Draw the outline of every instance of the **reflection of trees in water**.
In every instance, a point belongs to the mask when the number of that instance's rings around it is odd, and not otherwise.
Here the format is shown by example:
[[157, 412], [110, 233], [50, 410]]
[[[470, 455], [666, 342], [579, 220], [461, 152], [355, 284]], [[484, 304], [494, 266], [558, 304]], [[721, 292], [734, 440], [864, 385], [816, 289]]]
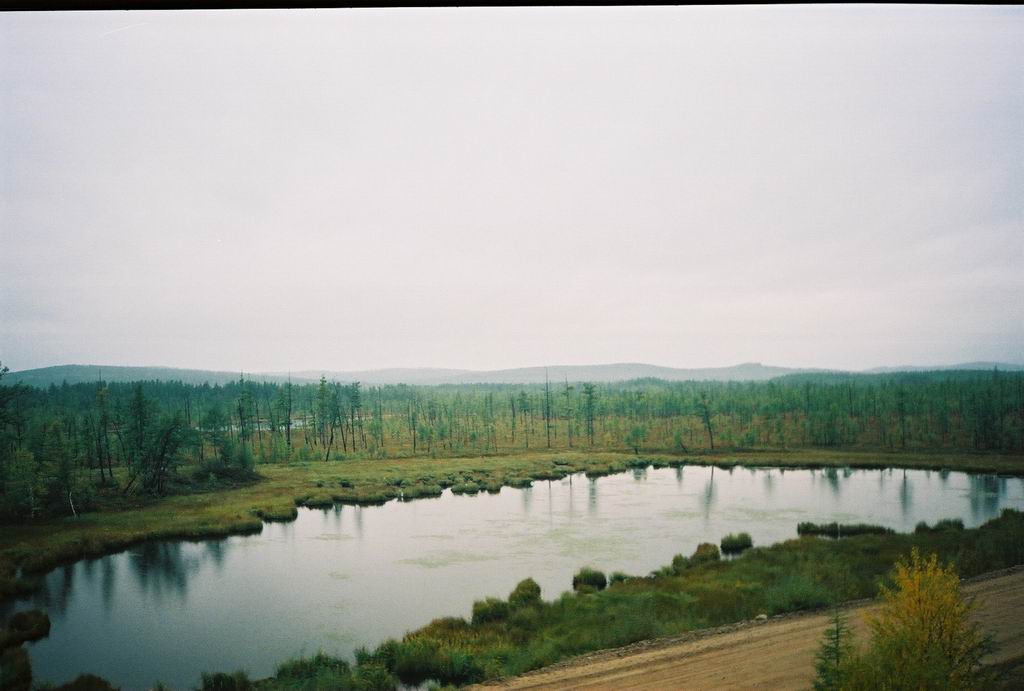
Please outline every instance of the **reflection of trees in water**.
[[675, 469], [675, 477], [677, 482], [677, 486], [681, 487], [683, 479], [683, 467], [678, 465]]
[[899, 497], [901, 512], [904, 517], [906, 517], [912, 506], [912, 489], [905, 469], [902, 470], [902, 478], [900, 486]]
[[714, 479], [715, 466], [711, 466], [711, 473], [703, 494], [702, 495], [701, 500], [704, 511], [705, 520], [709, 518], [711, 509], [714, 503], [715, 494]]
[[177, 594], [182, 600], [187, 595], [187, 579], [198, 570], [201, 561], [197, 555], [185, 555], [182, 542], [147, 542], [130, 552], [128, 561], [141, 591], [154, 595], [159, 602], [165, 593]]
[[[574, 514], [574, 496], [572, 479], [572, 475], [569, 475], [568, 480], [568, 515], [571, 520]], [[562, 481], [562, 486], [566, 485], [565, 481]]]
[[647, 476], [647, 468], [645, 467], [643, 468], [634, 468], [632, 472], [634, 481], [642, 481], [646, 480]]
[[40, 587], [25, 600], [4, 603], [0, 611], [2, 618], [20, 609], [37, 608], [43, 609], [51, 615], [61, 616], [66, 612], [72, 599], [73, 585], [75, 581], [75, 571], [78, 565], [70, 564], [55, 569], [43, 578]]
[[948, 484], [948, 480], [950, 473], [950, 469], [940, 469], [939, 474], [940, 480], [944, 488]]
[[972, 517], [979, 522], [988, 519], [997, 515], [1001, 501], [1006, 494], [1007, 488], [1006, 480], [993, 475], [968, 475], [969, 489], [969, 501]]
[[532, 507], [532, 486], [528, 486], [523, 488], [520, 490], [522, 507], [524, 514], [529, 514]]
[[824, 470], [823, 474], [833, 495], [834, 496], [838, 497], [840, 493], [839, 476], [838, 472], [836, 468], [829, 467]]
[[100, 564], [101, 578], [100, 582], [101, 588], [101, 594], [105, 608], [109, 608], [113, 600], [114, 589], [116, 581], [117, 569], [115, 560], [109, 557], [98, 560]]
[[774, 492], [774, 485], [775, 483], [773, 471], [769, 470], [763, 472], [763, 483], [766, 497], [772, 497]]
[[597, 478], [593, 478], [589, 480], [588, 495], [588, 514], [594, 514], [597, 510]]
[[222, 572], [225, 553], [225, 540], [207, 541], [204, 546], [206, 552], [210, 559], [213, 563], [218, 573]]

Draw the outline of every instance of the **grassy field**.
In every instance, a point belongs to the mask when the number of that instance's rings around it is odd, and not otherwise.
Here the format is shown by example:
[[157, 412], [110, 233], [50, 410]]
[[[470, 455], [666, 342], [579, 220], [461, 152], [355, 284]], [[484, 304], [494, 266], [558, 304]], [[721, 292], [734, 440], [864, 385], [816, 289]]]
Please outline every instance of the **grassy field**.
[[165, 538], [201, 539], [260, 530], [263, 520], [290, 520], [296, 516], [296, 506], [326, 506], [336, 502], [374, 504], [396, 498], [409, 499], [440, 494], [447, 486], [458, 492], [496, 491], [503, 485], [521, 486], [534, 480], [557, 479], [579, 471], [595, 476], [619, 472], [638, 465], [741, 465], [755, 467], [846, 467], [869, 468], [902, 467], [1024, 474], [1024, 456], [981, 454], [854, 452], [801, 450], [785, 452], [736, 452], [679, 456], [577, 451], [535, 452], [510, 455], [436, 459], [422, 458], [387, 460], [365, 459], [258, 466], [259, 479], [237, 487], [201, 489], [159, 499], [122, 498], [116, 495], [103, 499], [101, 510], [77, 517], [4, 526], [0, 534], [0, 598], [31, 591], [35, 576], [65, 561], [110, 553], [142, 540]]

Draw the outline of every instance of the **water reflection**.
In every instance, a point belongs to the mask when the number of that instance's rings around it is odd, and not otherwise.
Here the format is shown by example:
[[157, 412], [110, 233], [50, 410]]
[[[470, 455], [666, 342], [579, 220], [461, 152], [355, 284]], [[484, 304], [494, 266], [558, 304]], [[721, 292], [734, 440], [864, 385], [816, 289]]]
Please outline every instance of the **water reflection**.
[[[474, 599], [506, 595], [521, 578], [534, 577], [549, 600], [568, 588], [572, 573], [585, 563], [609, 571], [644, 574], [663, 566], [676, 553], [689, 553], [701, 542], [717, 542], [729, 532], [749, 532], [758, 546], [794, 537], [798, 520], [878, 523], [908, 533], [917, 522], [960, 517], [969, 528], [997, 515], [1004, 506], [1024, 508], [1024, 479], [948, 473], [918, 471], [741, 469], [708, 465], [658, 469], [648, 468], [600, 478], [578, 475], [542, 486], [464, 497], [447, 492], [429, 501], [392, 502], [379, 507], [339, 507], [323, 510], [300, 510], [296, 522], [268, 524], [261, 534], [202, 542], [153, 542], [108, 557], [65, 566], [45, 576], [43, 588], [29, 599], [0, 606], [0, 615], [37, 605], [49, 611], [53, 624], [50, 638], [31, 646], [32, 666], [40, 681], [65, 682], [84, 671], [97, 673], [126, 688], [145, 688], [158, 678], [173, 688], [195, 687], [201, 670], [247, 668], [252, 676], [268, 676], [277, 662], [303, 652], [318, 650], [349, 657], [358, 645], [370, 646], [441, 616], [469, 616]], [[576, 510], [586, 485], [586, 512]]]
[[976, 520], [983, 516], [994, 514], [997, 510], [1006, 493], [1006, 480], [994, 475], [973, 475], [969, 478], [969, 498], [972, 518]]
[[825, 478], [832, 492], [833, 496], [838, 496], [840, 490], [839, 485], [839, 474], [836, 468], [830, 468], [825, 469], [823, 472]]
[[908, 514], [911, 508], [912, 500], [912, 492], [910, 483], [908, 481], [906, 470], [904, 469], [899, 495], [900, 505], [902, 514], [905, 518]]

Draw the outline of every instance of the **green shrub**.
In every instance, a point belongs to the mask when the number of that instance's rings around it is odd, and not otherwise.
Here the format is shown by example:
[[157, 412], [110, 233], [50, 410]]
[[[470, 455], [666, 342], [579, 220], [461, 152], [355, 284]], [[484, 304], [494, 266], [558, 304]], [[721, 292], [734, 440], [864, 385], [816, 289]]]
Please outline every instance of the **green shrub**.
[[7, 626], [7, 630], [0, 629], [0, 650], [18, 645], [27, 641], [34, 641], [49, 635], [51, 625], [48, 616], [40, 610], [34, 609], [16, 613], [10, 619]]
[[915, 529], [915, 533], [942, 532], [952, 530], [964, 530], [964, 525], [962, 519], [942, 519], [931, 527], [924, 521], [918, 523]]
[[[373, 663], [365, 665], [360, 665], [352, 679], [352, 688], [356, 691], [394, 691], [397, 687], [396, 679], [387, 668], [380, 664]], [[321, 688], [332, 688], [329, 686]]]
[[730, 534], [724, 537], [721, 541], [721, 551], [726, 554], [738, 554], [753, 546], [752, 537], [747, 533], [743, 532], [738, 534]]
[[350, 674], [350, 665], [342, 659], [331, 657], [319, 651], [316, 655], [308, 658], [295, 658], [282, 663], [277, 667], [276, 678], [281, 679], [301, 680], [316, 677], [319, 673], [328, 672], [335, 675], [346, 676]]
[[628, 575], [620, 571], [616, 571], [611, 574], [609, 578], [609, 585], [611, 585], [624, 582], [629, 579]]
[[474, 482], [464, 482], [452, 486], [451, 489], [454, 494], [476, 494], [480, 491], [480, 487]]
[[719, 547], [711, 543], [700, 543], [689, 561], [691, 566], [695, 566], [720, 560], [720, 554]]
[[252, 691], [255, 687], [244, 671], [240, 670], [232, 674], [224, 673], [202, 673], [202, 691]]
[[671, 564], [671, 569], [674, 574], [679, 575], [690, 566], [690, 560], [682, 554], [678, 554], [673, 557]]
[[598, 570], [588, 567], [584, 567], [573, 576], [572, 585], [574, 590], [579, 591], [582, 586], [588, 586], [597, 590], [603, 590], [607, 585], [607, 580], [605, 574]]
[[509, 606], [513, 609], [518, 609], [537, 605], [541, 603], [541, 587], [531, 578], [527, 578], [519, 582], [510, 595], [508, 601]]
[[538, 608], [532, 607], [525, 607], [513, 611], [508, 620], [508, 628], [513, 638], [517, 642], [522, 642], [528, 639], [533, 633], [539, 629], [542, 622], [541, 614]]
[[32, 675], [30, 662], [28, 654], [21, 646], [0, 651], [0, 689], [12, 691], [30, 691], [32, 684]]
[[118, 691], [118, 689], [112, 685], [107, 680], [92, 674], [84, 674], [77, 677], [72, 681], [58, 687], [53, 691]]
[[489, 597], [483, 600], [475, 601], [472, 608], [472, 624], [479, 625], [492, 622], [501, 621], [507, 618], [509, 613], [509, 604], [504, 601], [497, 598]]
[[867, 524], [839, 524], [835, 522], [824, 524], [816, 524], [812, 522], [800, 522], [797, 527], [798, 535], [816, 535], [833, 538], [850, 537], [860, 535], [876, 534], [881, 535], [894, 534], [894, 530], [882, 526]]

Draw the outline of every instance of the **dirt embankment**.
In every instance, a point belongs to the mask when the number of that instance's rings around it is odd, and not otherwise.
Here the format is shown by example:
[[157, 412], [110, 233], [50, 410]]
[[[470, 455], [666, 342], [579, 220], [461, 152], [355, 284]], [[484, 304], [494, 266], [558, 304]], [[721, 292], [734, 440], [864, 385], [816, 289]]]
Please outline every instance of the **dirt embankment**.
[[[623, 648], [598, 652], [577, 658], [515, 678], [489, 684], [479, 688], [544, 689], [808, 689], [814, 677], [814, 659], [824, 632], [830, 623], [829, 613], [782, 616], [761, 622], [749, 622], [640, 643]], [[976, 598], [977, 606], [973, 617], [985, 631], [993, 635], [1000, 648], [987, 662], [996, 664], [1024, 656], [1024, 566], [965, 582], [964, 594]], [[848, 607], [848, 618], [862, 641], [867, 635], [864, 614], [877, 607], [870, 602]]]

